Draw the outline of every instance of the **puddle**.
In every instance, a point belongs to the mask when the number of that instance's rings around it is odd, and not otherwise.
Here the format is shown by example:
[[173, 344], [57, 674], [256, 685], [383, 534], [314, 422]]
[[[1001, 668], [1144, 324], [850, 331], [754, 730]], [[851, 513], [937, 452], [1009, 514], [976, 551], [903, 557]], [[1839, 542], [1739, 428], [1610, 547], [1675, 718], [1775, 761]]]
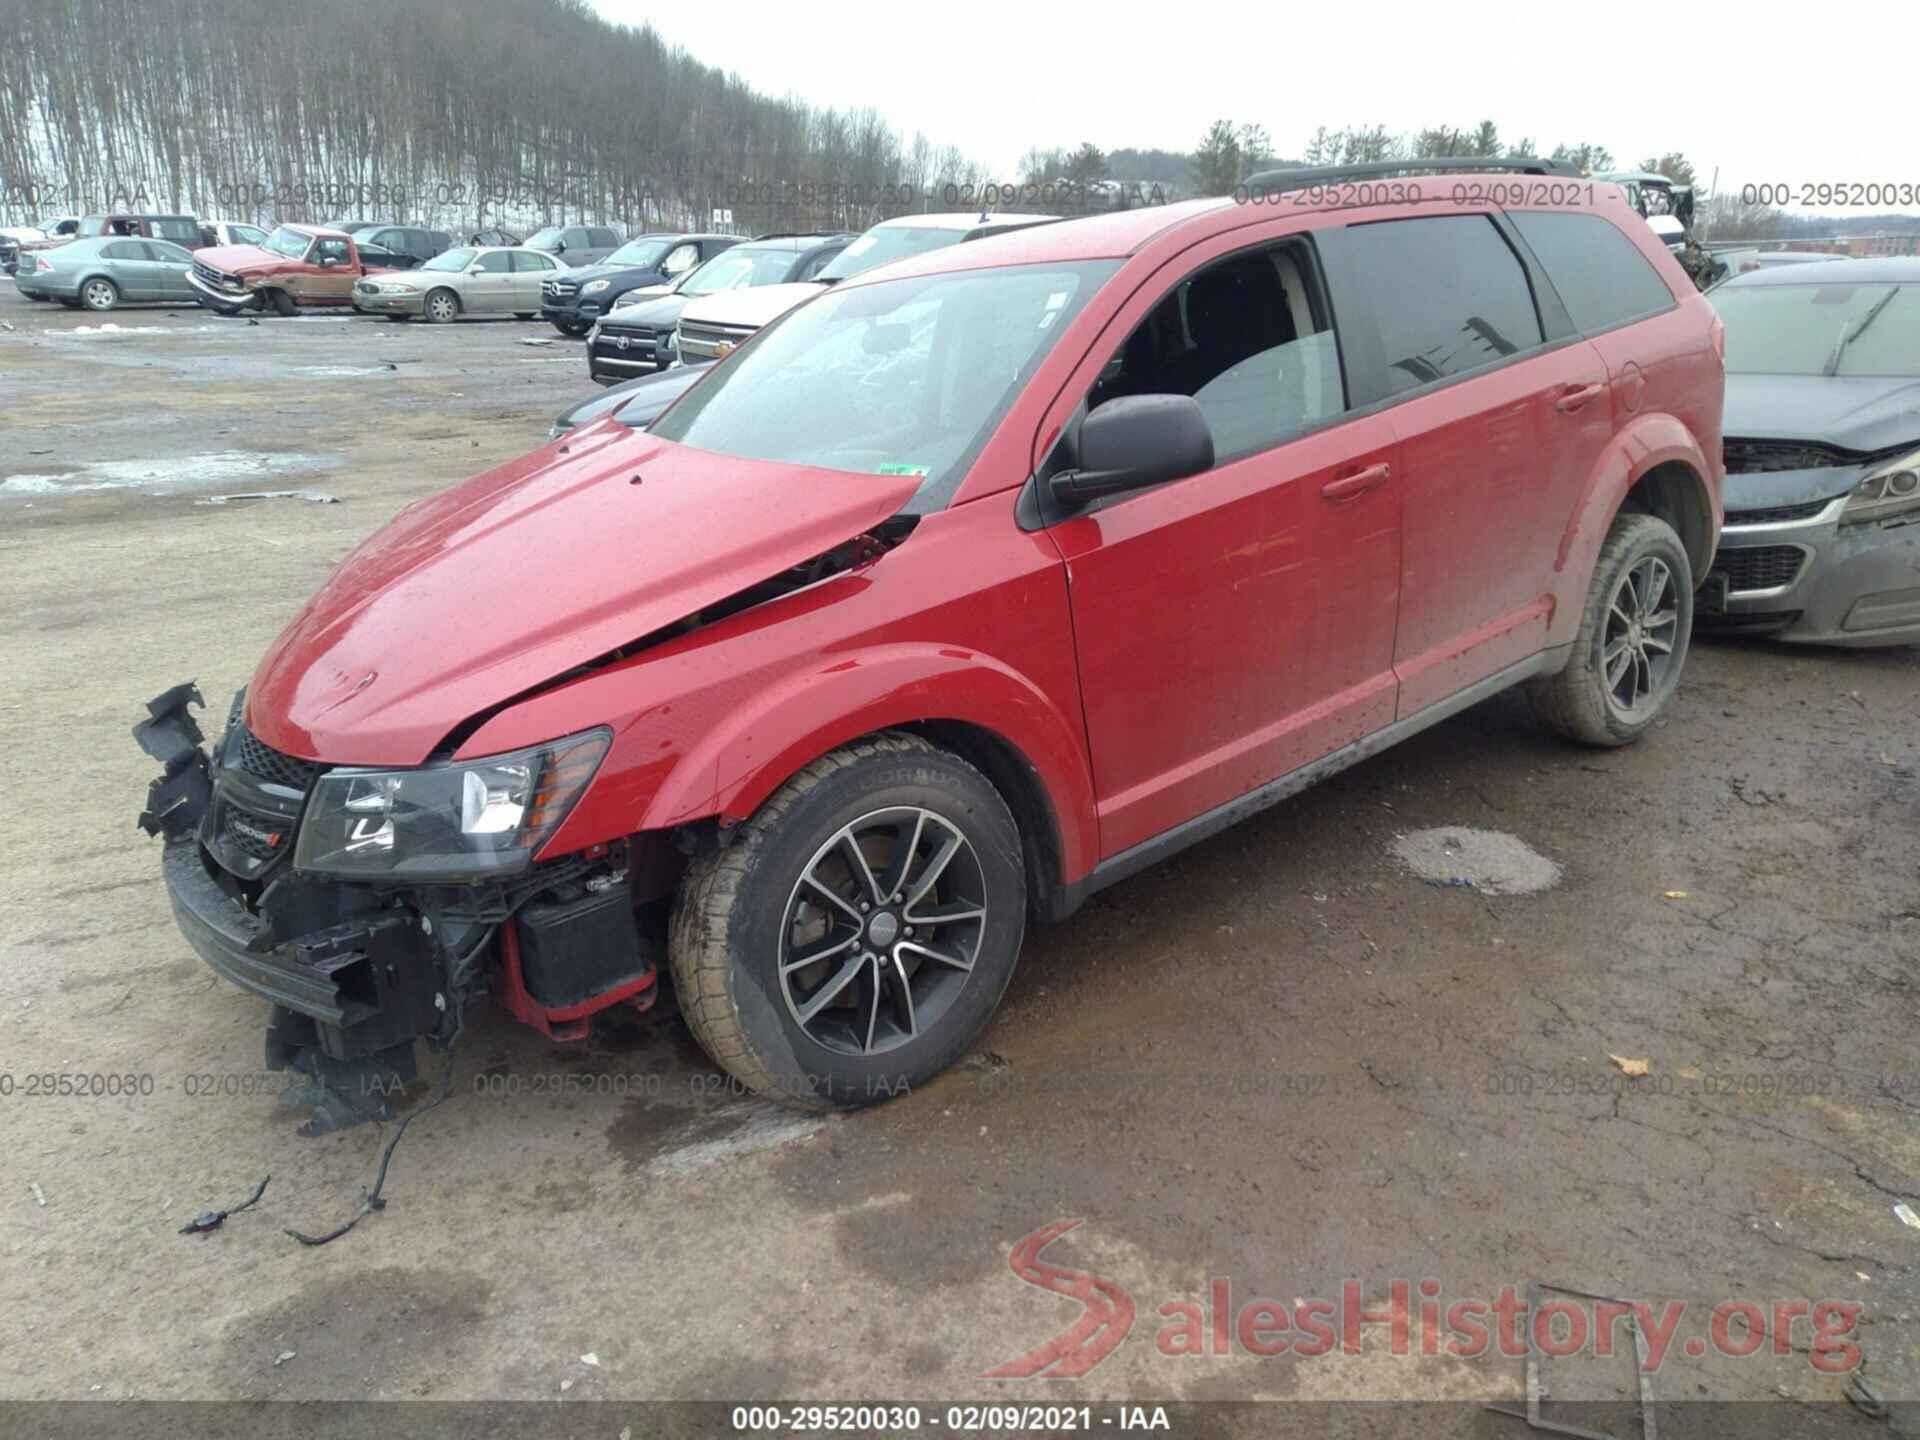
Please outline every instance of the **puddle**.
[[1398, 859], [1417, 876], [1435, 885], [1468, 887], [1493, 895], [1531, 894], [1554, 886], [1561, 877], [1560, 867], [1518, 838], [1504, 832], [1450, 826], [1416, 831], [1396, 837], [1391, 848]]
[[288, 473], [330, 468], [339, 464], [337, 458], [311, 454], [226, 451], [156, 459], [92, 462], [59, 472], [19, 473], [0, 480], [0, 496], [49, 495], [141, 488], [158, 493], [222, 486], [248, 488], [251, 482]]
[[303, 366], [295, 367], [295, 373], [318, 377], [358, 377], [393, 374], [396, 370], [392, 364], [366, 365]]

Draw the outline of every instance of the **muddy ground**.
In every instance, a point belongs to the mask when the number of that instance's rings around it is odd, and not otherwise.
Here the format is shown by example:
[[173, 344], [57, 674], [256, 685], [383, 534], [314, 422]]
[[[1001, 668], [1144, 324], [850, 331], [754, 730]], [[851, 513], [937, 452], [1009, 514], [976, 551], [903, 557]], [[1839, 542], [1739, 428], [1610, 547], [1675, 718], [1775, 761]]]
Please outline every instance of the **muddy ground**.
[[[1854, 1302], [1867, 1373], [1889, 1392], [1920, 1398], [1920, 1236], [1894, 1210], [1920, 1198], [1920, 1055], [1914, 1047], [1920, 923], [1920, 653], [1809, 652], [1759, 644], [1700, 645], [1668, 720], [1633, 750], [1583, 753], [1544, 737], [1514, 697], [1496, 699], [1100, 897], [1072, 923], [1032, 934], [1006, 1002], [967, 1064], [908, 1098], [828, 1121], [732, 1096], [671, 1015], [616, 1018], [582, 1046], [555, 1046], [486, 1009], [457, 1055], [452, 1100], [414, 1125], [396, 1155], [386, 1210], [326, 1249], [301, 1249], [282, 1228], [324, 1229], [351, 1214], [374, 1173], [380, 1129], [301, 1140], [258, 1069], [264, 1005], [210, 974], [173, 929], [151, 843], [133, 825], [152, 767], [127, 734], [149, 695], [194, 676], [217, 711], [334, 560], [410, 500], [539, 444], [553, 413], [588, 390], [580, 348], [536, 324], [395, 325], [368, 320], [226, 321], [182, 308], [87, 316], [0, 296], [0, 735], [9, 790], [0, 853], [0, 1396], [11, 1398], [982, 1398], [1021, 1400], [1519, 1396], [1519, 1359], [1393, 1353], [1381, 1325], [1354, 1356], [1165, 1355], [1154, 1338], [1223, 1276], [1233, 1307], [1440, 1281], [1442, 1305], [1536, 1282], [1691, 1306], [1652, 1386], [1655, 1397], [1839, 1401], [1847, 1380], [1815, 1368], [1808, 1320], [1748, 1358], [1686, 1353], [1721, 1300]], [[1083, 1379], [983, 1379], [1078, 1317], [1080, 1304], [1017, 1280], [1007, 1258], [1021, 1236], [1078, 1216], [1044, 1258], [1115, 1281], [1138, 1307], [1131, 1335]], [[1439, 825], [1511, 834], [1561, 867], [1557, 885], [1523, 896], [1420, 881], [1393, 858], [1395, 836]], [[1555, 1393], [1630, 1394], [1631, 1361], [1567, 1360]], [[177, 1233], [199, 1210], [236, 1204], [270, 1173], [262, 1203], [205, 1238]], [[209, 494], [293, 488], [338, 497], [205, 505]], [[1428, 1428], [1525, 1433], [1466, 1406]], [[74, 1096], [101, 1076], [148, 1093]], [[1865, 1435], [1873, 1424], [1843, 1407], [1825, 1417]]]

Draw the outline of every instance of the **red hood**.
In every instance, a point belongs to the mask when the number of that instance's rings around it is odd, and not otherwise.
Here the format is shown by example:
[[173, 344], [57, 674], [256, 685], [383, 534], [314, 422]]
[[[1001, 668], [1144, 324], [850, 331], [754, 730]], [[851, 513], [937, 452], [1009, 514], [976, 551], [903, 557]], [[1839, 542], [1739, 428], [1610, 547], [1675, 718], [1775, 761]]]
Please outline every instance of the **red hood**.
[[200, 249], [194, 252], [194, 259], [224, 273], [241, 274], [251, 270], [281, 266], [298, 262], [256, 245], [238, 244]]
[[247, 724], [264, 742], [286, 753], [333, 763], [405, 765], [423, 762], [454, 727], [475, 714], [841, 544], [897, 512], [917, 487], [917, 478], [853, 474], [723, 456], [668, 443], [606, 422], [410, 506], [352, 551], [283, 632], [259, 665], [249, 691]]

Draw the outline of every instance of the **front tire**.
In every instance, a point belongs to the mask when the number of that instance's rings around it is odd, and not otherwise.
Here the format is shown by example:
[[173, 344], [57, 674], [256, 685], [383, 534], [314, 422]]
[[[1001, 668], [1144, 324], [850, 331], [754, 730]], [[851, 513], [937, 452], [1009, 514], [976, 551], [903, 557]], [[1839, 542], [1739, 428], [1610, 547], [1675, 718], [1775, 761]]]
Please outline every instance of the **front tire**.
[[1528, 695], [1541, 721], [1562, 735], [1593, 746], [1620, 746], [1634, 742], [1655, 723], [1676, 690], [1687, 654], [1693, 620], [1693, 578], [1687, 552], [1677, 533], [1663, 520], [1648, 514], [1624, 513], [1616, 517], [1597, 559], [1582, 619], [1568, 663], [1560, 673], [1529, 682]]
[[806, 1109], [855, 1108], [905, 1091], [945, 1069], [966, 1050], [995, 1008], [1012, 974], [1025, 930], [1026, 886], [1020, 833], [1004, 800], [978, 769], [914, 736], [890, 731], [832, 752], [793, 776], [718, 852], [694, 862], [683, 880], [672, 920], [668, 954], [681, 1006], [696, 1039], [717, 1063], [756, 1092]]
[[427, 293], [422, 305], [422, 316], [428, 323], [443, 324], [452, 322], [461, 313], [458, 297], [449, 289], [439, 288]]
[[282, 318], [293, 318], [297, 313], [297, 305], [292, 296], [283, 290], [275, 289], [267, 292], [263, 299], [263, 306], [271, 308], [275, 314]]
[[553, 320], [553, 325], [561, 334], [570, 338], [576, 338], [585, 335], [591, 325], [575, 321]]
[[80, 301], [87, 309], [97, 312], [112, 311], [120, 301], [120, 292], [112, 280], [97, 276], [89, 279], [81, 286]]

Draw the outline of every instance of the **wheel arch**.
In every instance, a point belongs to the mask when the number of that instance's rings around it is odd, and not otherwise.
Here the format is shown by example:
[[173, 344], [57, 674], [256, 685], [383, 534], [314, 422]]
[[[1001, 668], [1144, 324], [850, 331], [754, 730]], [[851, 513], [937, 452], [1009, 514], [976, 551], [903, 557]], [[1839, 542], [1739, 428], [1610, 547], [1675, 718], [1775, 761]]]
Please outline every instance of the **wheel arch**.
[[1577, 627], [1598, 554], [1616, 517], [1622, 513], [1646, 513], [1666, 521], [1680, 535], [1696, 580], [1703, 576], [1717, 545], [1721, 516], [1717, 469], [1684, 424], [1671, 414], [1655, 413], [1637, 417], [1613, 437], [1596, 465], [1562, 535], [1555, 563], [1557, 601], [1547, 640], [1549, 647], [1569, 643]]
[[[755, 692], [750, 701], [717, 716], [702, 716], [700, 733], [649, 788], [637, 818], [625, 805], [595, 814], [592, 790], [550, 843], [555, 854], [608, 839], [613, 832], [668, 831], [746, 820], [799, 771], [834, 750], [887, 730], [911, 733], [958, 755], [982, 771], [1006, 800], [1027, 843], [1029, 891], [1039, 908], [1065, 885], [1089, 872], [1099, 857], [1092, 779], [1076, 718], [1032, 680], [990, 656], [957, 647], [911, 644], [827, 657]], [[618, 739], [607, 767], [613, 770], [622, 748]], [[620, 793], [624, 783], [615, 775], [610, 791]]]

